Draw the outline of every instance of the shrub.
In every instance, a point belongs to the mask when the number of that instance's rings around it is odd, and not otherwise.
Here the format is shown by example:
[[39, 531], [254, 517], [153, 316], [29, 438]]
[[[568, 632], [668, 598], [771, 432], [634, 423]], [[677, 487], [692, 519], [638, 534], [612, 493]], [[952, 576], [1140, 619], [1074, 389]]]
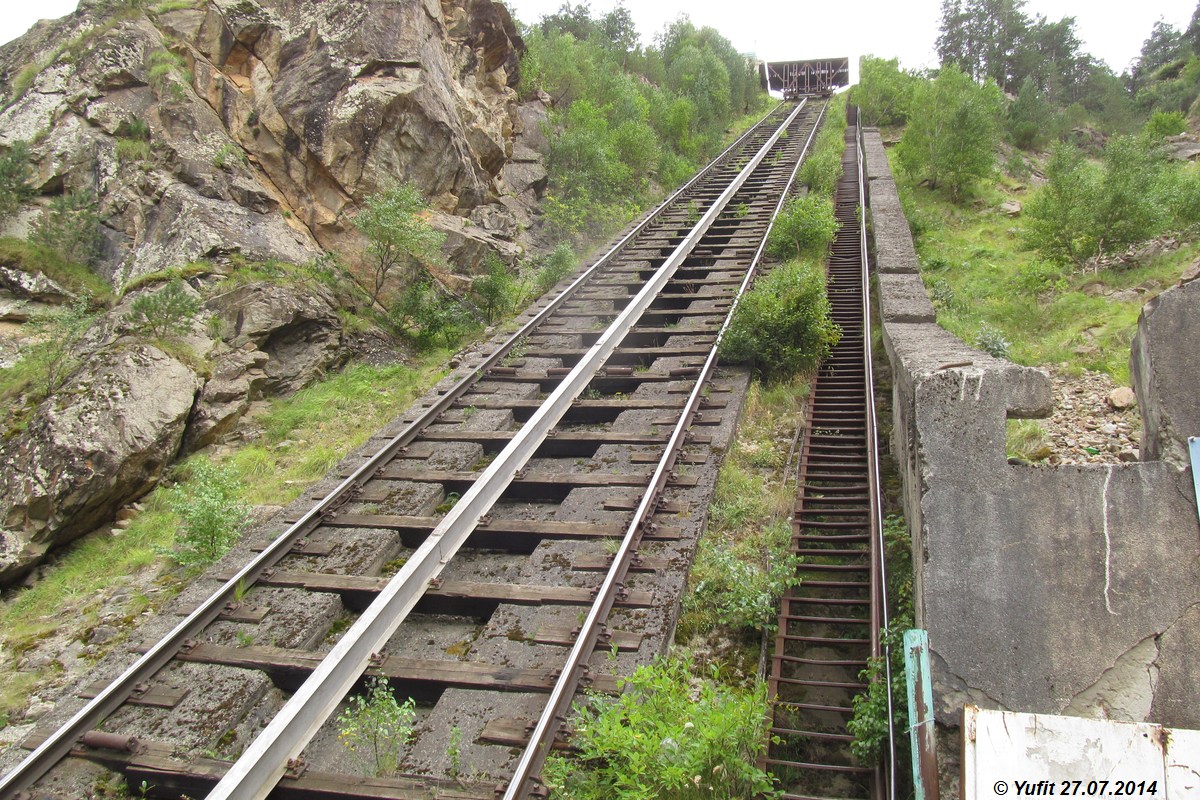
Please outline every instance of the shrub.
[[805, 255], [823, 256], [839, 227], [835, 217], [832, 201], [810, 194], [789, 199], [774, 221], [768, 240], [768, 251], [771, 256], [782, 259]]
[[[783, 522], [765, 526], [757, 543], [761, 548], [757, 558], [750, 559], [742, 558], [726, 545], [703, 550], [692, 570], [701, 577], [685, 601], [685, 605], [712, 609], [715, 620], [723, 625], [749, 632], [771, 631], [775, 627], [779, 601], [786, 589], [800, 584], [796, 574], [800, 559], [788, 551], [791, 533], [790, 525]], [[741, 509], [725, 506], [724, 511], [736, 513]]]
[[199, 300], [184, 289], [183, 281], [175, 278], [157, 291], [144, 294], [135, 299], [129, 312], [125, 318], [137, 331], [152, 337], [166, 337], [174, 335], [186, 335], [191, 329], [192, 323], [200, 308]]
[[480, 307], [489, 323], [510, 312], [519, 301], [521, 292], [518, 283], [513, 275], [502, 261], [492, 253], [485, 259], [485, 274], [474, 278], [471, 285], [471, 291], [478, 298]]
[[980, 327], [974, 341], [975, 346], [996, 358], [1007, 358], [1010, 350], [1011, 344], [1003, 335], [1002, 331], [985, 324]]
[[377, 302], [390, 273], [410, 258], [419, 262], [435, 258], [445, 239], [445, 235], [431, 227], [423, 216], [429, 208], [419, 189], [410, 183], [405, 183], [372, 195], [365, 200], [365, 207], [354, 219], [355, 226], [368, 240], [368, 254], [372, 280], [370, 288], [372, 305]]
[[12, 214], [27, 200], [33, 196], [35, 190], [28, 184], [33, 173], [29, 161], [29, 145], [23, 141], [16, 141], [0, 158], [0, 216], [7, 216]]
[[823, 275], [814, 267], [794, 261], [776, 268], [756, 282], [753, 288], [742, 297], [729, 328], [720, 345], [720, 356], [728, 361], [752, 364], [757, 371], [768, 379], [780, 379], [795, 373], [813, 369], [827, 356], [840, 337], [840, 329], [832, 321]]
[[[860, 673], [860, 679], [868, 684], [868, 690], [851, 701], [854, 713], [846, 728], [856, 738], [851, 744], [851, 750], [856, 759], [864, 765], [876, 765], [882, 757], [884, 744], [891, 734], [888, 724], [889, 688], [885, 668], [887, 661], [883, 656], [868, 658], [868, 667]], [[911, 617], [903, 616], [894, 619], [883, 634], [883, 643], [890, 648], [891, 682], [890, 686], [891, 704], [895, 732], [907, 731], [907, 685], [903, 651], [903, 633], [912, 626]]]
[[30, 242], [55, 250], [63, 259], [82, 265], [89, 265], [99, 254], [103, 239], [99, 229], [99, 218], [96, 198], [91, 192], [75, 191], [56, 197], [35, 223], [30, 236]]
[[249, 521], [248, 509], [240, 500], [240, 484], [230, 468], [215, 465], [205, 459], [196, 459], [189, 463], [187, 479], [173, 487], [168, 494], [168, 506], [181, 519], [172, 556], [179, 564], [186, 566], [202, 566], [210, 564], [229, 550]]
[[694, 679], [688, 661], [677, 657], [637, 668], [631, 677], [621, 680], [622, 694], [614, 699], [593, 696], [587, 705], [576, 707], [573, 743], [580, 751], [574, 760], [555, 755], [548, 760], [544, 776], [554, 795], [579, 800], [620, 800], [764, 797], [777, 797], [771, 778], [754, 765], [766, 742], [766, 687], [760, 682], [751, 691], [718, 685], [714, 680]]
[[430, 279], [422, 279], [409, 286], [388, 312], [388, 320], [398, 332], [409, 335], [420, 348], [428, 349], [439, 344], [451, 348], [475, 327], [474, 321], [457, 299], [451, 296]]
[[116, 149], [118, 160], [123, 163], [131, 162], [135, 163], [147, 160], [151, 157], [151, 147], [147, 141], [134, 138], [118, 138]]
[[915, 86], [920, 79], [900, 68], [898, 59], [887, 60], [868, 55], [860, 59], [860, 81], [850, 90], [850, 100], [859, 106], [864, 124], [873, 126], [902, 124], [907, 120]]
[[214, 155], [212, 161], [213, 166], [218, 169], [223, 169], [230, 164], [231, 159], [239, 163], [243, 164], [247, 163], [248, 158], [244, 150], [239, 146], [232, 142], [226, 142], [220, 146]]
[[1177, 111], [1169, 112], [1155, 111], [1145, 125], [1142, 133], [1147, 137], [1153, 139], [1162, 139], [1167, 137], [1184, 133], [1186, 129], [1186, 116], [1183, 112]]
[[360, 767], [377, 777], [394, 774], [399, 766], [401, 749], [411, 737], [415, 718], [415, 701], [409, 697], [403, 704], [397, 701], [393, 689], [384, 678], [374, 677], [367, 680], [365, 695], [351, 695], [345, 710], [337, 718], [339, 740], [350, 752]]
[[27, 376], [34, 389], [32, 400], [39, 401], [61, 388], [78, 364], [75, 348], [91, 325], [95, 318], [89, 309], [88, 298], [80, 298], [68, 307], [52, 312], [40, 314], [32, 318], [27, 325], [32, 336], [31, 343], [22, 348], [22, 360], [19, 365], [21, 373]]
[[936, 80], [919, 83], [914, 94], [909, 123], [897, 148], [898, 161], [909, 175], [926, 177], [933, 189], [945, 184], [954, 200], [960, 198], [966, 189], [993, 171], [1000, 129], [999, 122], [1002, 105], [1002, 95], [997, 85], [990, 80], [981, 86], [952, 64], [942, 67]]
[[550, 256], [546, 258], [536, 274], [535, 283], [539, 296], [545, 293], [574, 270], [578, 262], [577, 257], [570, 245], [564, 243], [557, 246]]

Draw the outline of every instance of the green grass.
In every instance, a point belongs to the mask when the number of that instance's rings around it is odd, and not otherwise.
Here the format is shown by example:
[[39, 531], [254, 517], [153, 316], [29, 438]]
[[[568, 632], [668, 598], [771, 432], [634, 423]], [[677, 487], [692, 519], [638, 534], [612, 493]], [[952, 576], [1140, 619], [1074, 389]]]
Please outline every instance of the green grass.
[[[1185, 267], [1200, 255], [1200, 243], [1190, 243], [1137, 267], [1092, 272], [1046, 262], [1021, 242], [1021, 220], [1008, 217], [998, 208], [1007, 198], [1027, 202], [1030, 191], [1006, 178], [979, 190], [972, 200], [956, 206], [939, 193], [914, 184], [903, 171], [893, 168], [914, 231], [925, 284], [937, 308], [939, 324], [966, 342], [973, 342], [986, 325], [999, 331], [1011, 344], [1008, 358], [1022, 365], [1056, 367], [1071, 375], [1086, 370], [1108, 373], [1119, 385], [1128, 385], [1129, 349], [1142, 305], [1152, 295], [1173, 284]], [[1137, 287], [1149, 282], [1157, 287], [1128, 300], [1116, 300], [1107, 294]]]
[[286, 399], [273, 402], [271, 409], [260, 421], [265, 429], [261, 441], [242, 448], [231, 456], [230, 462], [246, 487], [245, 500], [252, 504], [289, 502], [306, 486], [319, 479], [351, 450], [360, 445], [442, 376], [448, 353], [430, 352], [416, 368], [403, 366], [377, 367], [355, 365]]
[[85, 266], [67, 261], [52, 249], [11, 237], [0, 237], [0, 265], [6, 265], [28, 272], [40, 272], [70, 291], [90, 296], [95, 304], [107, 305], [113, 301], [113, 289], [107, 282]]
[[764, 595], [771, 581], [771, 567], [780, 564], [791, 534], [787, 520], [794, 502], [795, 488], [784, 473], [789, 448], [798, 425], [809, 384], [803, 378], [766, 385], [756, 382], [750, 387], [739, 425], [738, 435], [721, 468], [709, 510], [708, 523], [698, 545], [676, 633], [676, 642], [686, 645], [696, 638], [728, 638], [736, 646], [720, 649], [713, 661], [730, 680], [756, 674], [760, 636], [765, 608], [774, 608], [774, 600]]

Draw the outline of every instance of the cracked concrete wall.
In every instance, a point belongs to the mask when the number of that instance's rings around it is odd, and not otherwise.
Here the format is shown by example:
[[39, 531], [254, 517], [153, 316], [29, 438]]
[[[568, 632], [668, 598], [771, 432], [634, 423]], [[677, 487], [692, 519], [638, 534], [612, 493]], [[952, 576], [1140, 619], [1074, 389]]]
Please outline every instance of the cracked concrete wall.
[[[867, 131], [866, 146], [870, 207], [885, 345], [894, 372], [894, 449], [902, 471], [905, 505], [914, 544], [917, 624], [929, 631], [933, 656], [934, 697], [939, 723], [957, 727], [964, 701], [984, 707], [1038, 713], [1066, 713], [1200, 729], [1200, 533], [1190, 471], [1166, 460], [1117, 465], [1019, 466], [1006, 463], [1005, 419], [1047, 415], [1054, 401], [1048, 376], [1040, 370], [1018, 366], [973, 349], [936, 325], [933, 309], [913, 268], [916, 257], [878, 132]], [[1156, 396], [1139, 400], [1154, 408], [1195, 402], [1159, 380]], [[1200, 359], [1194, 346], [1175, 338], [1189, 361]]]

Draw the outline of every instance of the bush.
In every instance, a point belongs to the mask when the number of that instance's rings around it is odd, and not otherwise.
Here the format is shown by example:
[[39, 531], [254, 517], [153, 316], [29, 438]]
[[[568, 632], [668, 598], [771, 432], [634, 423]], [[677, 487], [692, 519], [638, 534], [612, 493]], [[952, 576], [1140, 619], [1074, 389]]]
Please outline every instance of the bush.
[[570, 245], [564, 243], [557, 246], [550, 256], [546, 258], [536, 273], [535, 284], [539, 296], [548, 291], [568, 275], [576, 268], [578, 261], [577, 257]]
[[1184, 133], [1186, 129], [1186, 116], [1183, 112], [1175, 111], [1171, 112], [1155, 111], [1145, 125], [1142, 133], [1147, 137], [1153, 139], [1162, 139], [1167, 137]]
[[689, 662], [679, 657], [639, 667], [630, 678], [620, 680], [622, 694], [614, 699], [593, 696], [587, 706], [576, 706], [573, 743], [580, 751], [573, 760], [553, 754], [547, 762], [544, 777], [554, 796], [577, 800], [679, 800], [778, 796], [770, 777], [754, 765], [766, 742], [766, 686], [760, 682], [750, 691], [722, 686], [713, 681], [693, 678]]
[[131, 138], [118, 138], [116, 149], [118, 160], [122, 163], [135, 163], [147, 160], [151, 157], [152, 152], [149, 142], [143, 140]]
[[823, 257], [838, 228], [832, 202], [825, 198], [810, 194], [789, 199], [775, 219], [768, 240], [768, 253], [774, 258], [785, 259], [805, 255]]
[[424, 218], [428, 205], [419, 189], [410, 183], [404, 183], [366, 198], [364, 209], [354, 218], [354, 224], [367, 239], [372, 281], [370, 288], [372, 304], [377, 303], [390, 273], [408, 259], [415, 259], [417, 263], [437, 257], [446, 235], [433, 229]]
[[14, 213], [22, 204], [34, 195], [33, 189], [28, 183], [32, 175], [32, 169], [29, 162], [29, 145], [23, 141], [16, 141], [0, 158], [0, 216], [8, 216]]
[[157, 291], [144, 294], [135, 299], [129, 312], [125, 318], [134, 328], [145, 335], [159, 338], [184, 335], [190, 332], [193, 321], [200, 308], [199, 300], [186, 291], [182, 280], [174, 279]]
[[478, 299], [480, 308], [489, 324], [512, 311], [521, 298], [521, 289], [516, 279], [503, 262], [493, 254], [489, 254], [485, 261], [485, 274], [474, 278], [471, 285], [471, 291]]
[[91, 264], [99, 254], [103, 239], [99, 229], [99, 219], [96, 197], [90, 192], [76, 191], [56, 197], [35, 223], [29, 241], [53, 250], [66, 260], [81, 265]]
[[749, 363], [767, 379], [781, 379], [795, 373], [813, 369], [828, 355], [840, 337], [840, 329], [832, 322], [823, 274], [810, 265], [793, 262], [778, 267], [757, 281], [751, 290], [744, 295], [739, 303], [730, 326], [720, 345], [721, 358], [734, 362]]
[[476, 326], [474, 321], [458, 300], [443, 290], [432, 279], [422, 279], [410, 286], [388, 313], [389, 321], [397, 331], [410, 337], [420, 348], [429, 349], [439, 344], [451, 348]]
[[898, 58], [889, 60], [867, 55], [860, 59], [860, 80], [850, 91], [850, 100], [859, 106], [863, 124], [871, 126], [901, 125], [907, 121], [914, 91], [920, 79], [908, 72], [900, 69]]
[[[851, 744], [851, 752], [862, 765], [878, 764], [882, 758], [884, 745], [891, 734], [888, 724], [889, 694], [885, 657], [868, 658], [868, 667], [860, 673], [860, 680], [867, 682], [868, 688], [865, 693], [855, 696], [852, 702], [854, 714], [846, 728], [856, 738]], [[891, 678], [890, 692], [894, 717], [894, 731], [898, 733], [907, 730], [907, 685], [903, 651], [903, 634], [913, 624], [910, 616], [894, 618], [882, 637], [884, 644], [890, 648]]]
[[902, 167], [912, 176], [923, 176], [929, 180], [932, 189], [945, 184], [954, 200], [960, 198], [966, 189], [993, 172], [1000, 128], [999, 123], [1003, 97], [997, 85], [990, 80], [981, 86], [952, 64], [941, 69], [936, 80], [919, 83], [914, 94], [909, 123], [897, 148], [897, 156]]
[[338, 739], [350, 752], [360, 767], [377, 777], [394, 774], [399, 766], [401, 749], [411, 737], [415, 718], [415, 701], [410, 697], [403, 703], [397, 702], [392, 688], [384, 678], [372, 677], [367, 682], [365, 695], [350, 696], [346, 709], [338, 716]]
[[997, 358], [1007, 358], [1012, 344], [1004, 337], [1002, 331], [985, 324], [980, 327], [973, 344], [978, 348]]
[[[799, 584], [796, 572], [800, 558], [788, 552], [791, 530], [789, 523], [780, 522], [762, 528], [757, 543], [761, 548], [756, 558], [745, 559], [727, 545], [702, 549], [693, 568], [693, 574], [701, 577], [685, 600], [685, 606], [710, 609], [717, 623], [748, 632], [770, 631], [775, 629], [780, 598], [787, 589]], [[737, 513], [740, 509], [726, 505], [722, 510]]]
[[230, 468], [217, 466], [204, 459], [195, 459], [189, 464], [187, 479], [172, 488], [167, 497], [168, 507], [181, 518], [172, 556], [180, 564], [186, 566], [205, 566], [219, 558], [230, 549], [249, 521], [248, 508], [240, 500], [240, 484]]
[[18, 371], [27, 377], [33, 389], [31, 400], [38, 402], [61, 388], [79, 363], [75, 349], [95, 319], [89, 308], [88, 298], [81, 298], [71, 305], [56, 311], [36, 315], [27, 324], [31, 336], [31, 343], [22, 348]]

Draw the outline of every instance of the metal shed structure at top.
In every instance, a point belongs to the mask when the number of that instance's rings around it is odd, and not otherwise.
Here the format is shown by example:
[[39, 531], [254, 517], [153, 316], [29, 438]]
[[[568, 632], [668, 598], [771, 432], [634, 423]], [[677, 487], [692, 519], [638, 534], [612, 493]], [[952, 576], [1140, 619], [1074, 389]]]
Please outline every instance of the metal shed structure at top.
[[773, 91], [781, 92], [788, 99], [811, 95], [829, 96], [835, 89], [849, 85], [849, 57], [844, 57], [781, 62], [766, 62], [765, 68], [768, 87]]

